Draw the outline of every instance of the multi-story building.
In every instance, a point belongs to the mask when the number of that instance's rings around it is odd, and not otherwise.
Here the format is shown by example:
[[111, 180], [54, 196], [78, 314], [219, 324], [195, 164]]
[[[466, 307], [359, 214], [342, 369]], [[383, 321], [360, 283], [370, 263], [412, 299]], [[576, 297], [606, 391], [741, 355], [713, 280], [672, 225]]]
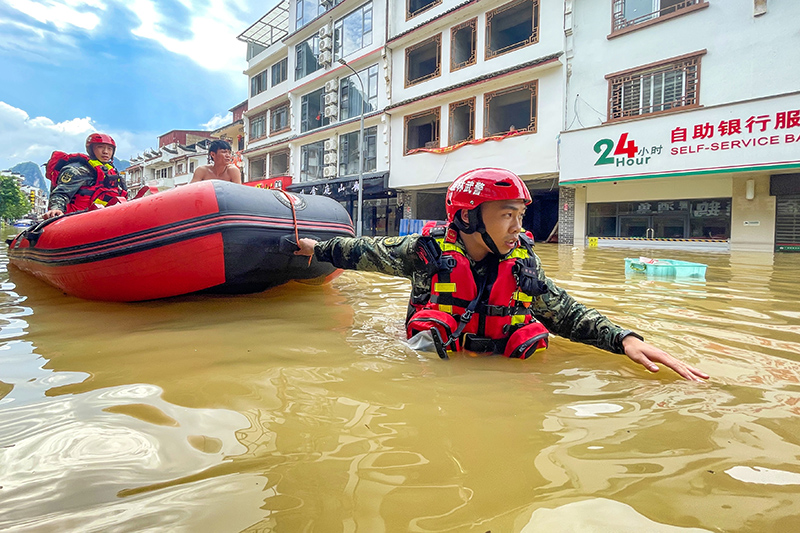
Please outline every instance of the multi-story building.
[[669, 246], [768, 251], [800, 247], [800, 74], [800, 49], [797, 44], [800, 3], [759, 0], [567, 0], [564, 21], [566, 40], [566, 130], [561, 137], [561, 173], [565, 210], [561, 212], [560, 237], [562, 241], [604, 245]]
[[408, 0], [390, 3], [389, 36], [387, 47], [391, 53], [390, 86], [392, 103], [386, 109], [391, 129], [391, 163], [390, 186], [404, 191], [403, 200], [406, 219], [443, 219], [446, 188], [457, 175], [477, 167], [504, 167], [520, 175], [531, 190], [534, 202], [525, 219], [525, 227], [533, 232], [537, 240], [547, 239], [558, 221], [558, 135], [563, 125], [563, 3], [534, 0], [453, 1], [443, 0]]
[[[389, 63], [385, 46], [387, 3], [370, 0], [285, 0], [240, 35], [240, 39], [248, 43], [249, 100], [245, 120], [246, 133], [245, 164], [247, 181], [282, 180], [288, 190], [310, 194], [323, 194], [336, 199], [346, 207], [356, 222], [360, 173], [362, 182], [364, 235], [396, 234], [399, 223], [396, 193], [388, 187], [389, 165], [389, 126], [383, 110], [389, 102], [386, 87]], [[364, 150], [359, 150], [362, 104], [364, 113]]]
[[29, 201], [32, 207], [31, 214], [35, 217], [41, 217], [47, 210], [48, 199], [44, 192], [39, 188], [26, 185], [21, 185], [20, 188], [24, 195]]
[[[158, 149], [147, 149], [142, 155], [131, 158], [131, 165], [125, 171], [126, 183], [131, 194], [135, 194], [144, 185], [161, 190], [167, 189], [186, 184], [190, 181], [196, 166], [207, 164], [208, 160], [208, 144], [217, 137], [215, 132], [196, 130], [173, 130], [160, 136], [158, 140]], [[226, 127], [233, 127], [232, 131], [237, 131], [235, 124]]]

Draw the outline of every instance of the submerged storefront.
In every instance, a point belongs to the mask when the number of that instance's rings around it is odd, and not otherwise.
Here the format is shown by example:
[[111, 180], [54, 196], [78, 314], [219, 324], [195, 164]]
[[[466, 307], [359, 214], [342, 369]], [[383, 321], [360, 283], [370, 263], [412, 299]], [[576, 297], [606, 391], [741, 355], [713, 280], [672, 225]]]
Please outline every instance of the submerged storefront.
[[[363, 174], [362, 236], [375, 236], [398, 235], [400, 221], [402, 217], [402, 209], [398, 204], [396, 192], [388, 187], [388, 172]], [[336, 200], [347, 209], [355, 226], [357, 219], [359, 182], [358, 177], [348, 176], [340, 178], [305, 181], [294, 183], [286, 188], [290, 191], [305, 194], [328, 196]]]
[[790, 250], [800, 239], [800, 92], [785, 95], [655, 116], [562, 133], [560, 185], [572, 189], [562, 202], [564, 212], [571, 212], [559, 232], [570, 232], [574, 243], [595, 243], [599, 246], [662, 247], [761, 251]]

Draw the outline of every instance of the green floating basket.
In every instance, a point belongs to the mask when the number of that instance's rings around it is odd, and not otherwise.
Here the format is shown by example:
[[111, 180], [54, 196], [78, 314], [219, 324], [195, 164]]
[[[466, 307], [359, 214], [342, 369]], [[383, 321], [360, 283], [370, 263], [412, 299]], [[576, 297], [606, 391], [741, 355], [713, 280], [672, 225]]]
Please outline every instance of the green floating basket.
[[677, 278], [687, 278], [704, 279], [707, 267], [707, 265], [703, 264], [676, 260], [662, 259], [644, 260], [644, 258], [625, 258], [625, 269], [626, 273], [644, 274], [650, 277]]

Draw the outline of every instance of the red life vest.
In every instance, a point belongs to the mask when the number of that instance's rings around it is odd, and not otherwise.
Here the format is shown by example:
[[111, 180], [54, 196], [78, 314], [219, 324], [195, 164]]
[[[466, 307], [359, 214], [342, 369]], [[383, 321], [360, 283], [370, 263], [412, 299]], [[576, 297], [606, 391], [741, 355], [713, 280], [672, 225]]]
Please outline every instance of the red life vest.
[[[520, 245], [506, 257], [498, 262], [496, 274], [489, 272], [480, 301], [473, 305], [474, 311], [460, 334], [451, 345], [454, 351], [465, 349], [478, 352], [496, 352], [523, 358], [547, 346], [547, 331], [541, 324], [535, 323], [536, 328], [526, 328], [527, 333], [516, 337], [524, 337], [524, 341], [531, 340], [536, 336], [541, 337], [534, 342], [536, 349], [521, 355], [514, 355], [515, 347], [507, 346], [510, 337], [519, 330], [535, 321], [529, 311], [532, 297], [518, 290], [517, 282], [511, 270], [517, 261], [532, 256], [532, 236], [523, 234], [520, 239]], [[407, 333], [409, 338], [419, 331], [442, 325], [443, 338], [455, 333], [458, 323], [480, 291], [464, 249], [457, 243], [455, 230], [448, 228], [445, 237], [436, 239], [442, 254], [441, 263], [448, 263], [448, 268], [441, 268], [433, 275], [429, 297], [411, 294], [410, 313], [407, 322]], [[442, 227], [429, 225], [422, 230], [423, 236], [442, 233]]]
[[120, 181], [121, 177], [112, 165], [102, 163], [97, 160], [92, 160], [85, 154], [80, 153], [68, 154], [56, 150], [51, 156], [46, 166], [46, 176], [51, 182], [51, 190], [57, 186], [59, 174], [65, 165], [72, 163], [80, 163], [87, 166], [95, 171], [95, 179], [92, 185], [81, 187], [67, 205], [66, 213], [88, 210], [92, 206], [103, 206], [127, 200], [127, 194]]

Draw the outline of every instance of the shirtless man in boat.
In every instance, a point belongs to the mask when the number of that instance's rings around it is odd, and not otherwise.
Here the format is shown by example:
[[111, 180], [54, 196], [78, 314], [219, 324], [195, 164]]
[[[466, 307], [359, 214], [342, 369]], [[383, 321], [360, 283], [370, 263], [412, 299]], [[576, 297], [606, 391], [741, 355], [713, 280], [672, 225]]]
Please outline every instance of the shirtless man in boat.
[[197, 167], [194, 172], [190, 183], [213, 179], [227, 181], [238, 184], [242, 184], [241, 172], [235, 165], [231, 164], [232, 158], [232, 153], [231, 146], [227, 141], [221, 140], [216, 140], [210, 143], [208, 156], [210, 164]]

